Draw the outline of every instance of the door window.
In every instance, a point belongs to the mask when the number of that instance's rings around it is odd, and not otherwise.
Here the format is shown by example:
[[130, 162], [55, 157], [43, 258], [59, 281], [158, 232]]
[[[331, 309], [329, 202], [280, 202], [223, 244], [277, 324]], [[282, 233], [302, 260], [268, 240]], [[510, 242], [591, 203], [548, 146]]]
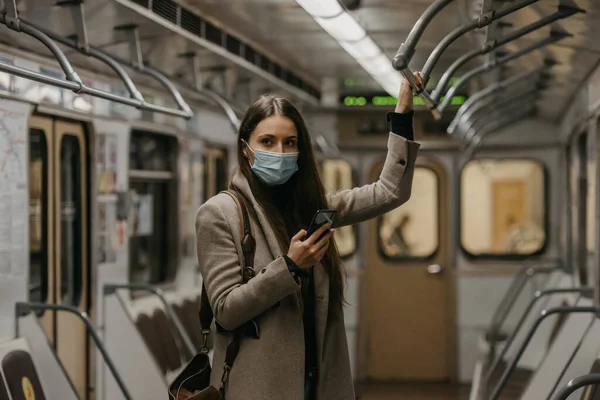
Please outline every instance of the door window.
[[438, 177], [434, 171], [425, 167], [415, 167], [411, 196], [408, 202], [384, 215], [379, 218], [379, 248], [384, 257], [394, 259], [428, 259], [434, 255], [439, 245], [439, 208]]
[[483, 159], [470, 161], [464, 168], [461, 175], [461, 242], [464, 250], [473, 256], [489, 255], [498, 256], [507, 255], [528, 256], [541, 251], [546, 243], [546, 216], [545, 179], [543, 166], [538, 162], [530, 160], [502, 160]]

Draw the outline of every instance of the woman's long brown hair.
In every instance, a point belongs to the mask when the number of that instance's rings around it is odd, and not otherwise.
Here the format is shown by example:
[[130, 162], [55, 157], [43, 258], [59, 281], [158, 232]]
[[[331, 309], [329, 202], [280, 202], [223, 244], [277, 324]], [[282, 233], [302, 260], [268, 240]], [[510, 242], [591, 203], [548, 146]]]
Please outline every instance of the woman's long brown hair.
[[[276, 234], [278, 242], [283, 249], [288, 249], [292, 236], [302, 229], [307, 228], [317, 210], [329, 208], [314, 156], [311, 140], [304, 120], [297, 109], [288, 99], [275, 95], [264, 95], [249, 107], [242, 121], [238, 135], [237, 150], [239, 169], [248, 181], [253, 194], [258, 202], [264, 210], [265, 214]], [[252, 132], [261, 121], [275, 115], [289, 118], [296, 126], [298, 137], [298, 171], [282, 186], [281, 190], [275, 189], [278, 200], [274, 200], [274, 190], [266, 186], [255, 177], [248, 160], [243, 153], [245, 146], [242, 139], [248, 142]], [[321, 261], [328, 275], [330, 283], [330, 305], [336, 310], [341, 311], [344, 300], [344, 273], [335, 241], [331, 240], [328, 250]], [[275, 204], [285, 205], [279, 207]]]

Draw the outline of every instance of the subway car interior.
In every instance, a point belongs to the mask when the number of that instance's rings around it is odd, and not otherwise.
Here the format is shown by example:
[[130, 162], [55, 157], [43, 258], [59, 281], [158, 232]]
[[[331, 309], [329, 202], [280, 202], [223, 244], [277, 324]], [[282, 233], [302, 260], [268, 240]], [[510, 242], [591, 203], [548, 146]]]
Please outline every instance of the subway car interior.
[[246, 109], [263, 94], [283, 94], [301, 111], [309, 130], [323, 187], [330, 193], [376, 182], [384, 166], [390, 130], [386, 114], [394, 110], [402, 82], [412, 85], [415, 141], [420, 143], [410, 198], [405, 204], [371, 220], [336, 229], [334, 237], [346, 273], [344, 319], [352, 376], [357, 400], [533, 400], [600, 399], [600, 41], [600, 0], [0, 0], [0, 356], [0, 400], [133, 400], [174, 399], [168, 386], [195, 356], [208, 348], [212, 358], [214, 337], [204, 341], [198, 316], [203, 278], [198, 265], [195, 220], [200, 205], [227, 188], [237, 163], [238, 131]]

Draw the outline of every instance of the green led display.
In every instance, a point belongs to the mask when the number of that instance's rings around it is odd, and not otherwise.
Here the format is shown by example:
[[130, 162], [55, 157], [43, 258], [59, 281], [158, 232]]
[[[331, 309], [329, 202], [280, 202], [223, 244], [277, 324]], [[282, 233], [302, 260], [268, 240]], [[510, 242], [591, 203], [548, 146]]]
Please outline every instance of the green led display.
[[[369, 98], [364, 96], [344, 96], [343, 102], [345, 106], [354, 107], [360, 107], [369, 105], [378, 106], [394, 106], [397, 102], [397, 98], [393, 96], [374, 96]], [[463, 105], [467, 100], [467, 96], [453, 96], [451, 102], [452, 105]], [[413, 103], [416, 105], [424, 105], [424, 101], [418, 96], [413, 96]], [[444, 97], [441, 97], [440, 102], [444, 102]]]

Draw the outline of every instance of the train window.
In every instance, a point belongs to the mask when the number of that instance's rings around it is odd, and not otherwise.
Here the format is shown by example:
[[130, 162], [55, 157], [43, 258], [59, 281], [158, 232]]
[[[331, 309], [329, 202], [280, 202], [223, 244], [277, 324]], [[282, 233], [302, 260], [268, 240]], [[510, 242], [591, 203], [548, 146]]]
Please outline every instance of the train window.
[[64, 304], [78, 305], [80, 300], [83, 281], [81, 265], [83, 243], [82, 220], [81, 216], [82, 208], [81, 167], [81, 150], [78, 138], [66, 133], [62, 138], [60, 146], [60, 208], [61, 238], [60, 242], [61, 276], [61, 293]]
[[530, 160], [498, 160], [484, 159], [471, 161], [464, 167], [461, 177], [461, 243], [464, 250], [472, 255], [478, 256], [487, 255], [496, 256], [509, 255], [526, 256], [542, 251], [546, 241], [545, 208], [545, 179], [543, 166], [538, 162]]
[[177, 265], [177, 202], [177, 181], [174, 161], [177, 153], [177, 144], [176, 139], [166, 136], [140, 132], [132, 132], [132, 146], [145, 156], [130, 151], [130, 163], [132, 167], [129, 174], [133, 205], [133, 210], [130, 222], [130, 242], [129, 246], [130, 266], [130, 281], [155, 284], [168, 282], [174, 278]]
[[[327, 159], [320, 162], [320, 174], [326, 193], [333, 193], [346, 189], [350, 189], [354, 187], [352, 169], [351, 165], [347, 161], [339, 159]], [[341, 258], [348, 257], [354, 253], [356, 249], [356, 231], [354, 226], [347, 226], [336, 229], [334, 234], [334, 238]]]
[[434, 255], [439, 245], [439, 202], [438, 177], [433, 170], [423, 167], [415, 167], [412, 191], [410, 199], [404, 205], [389, 212], [379, 218], [379, 248], [384, 256], [393, 259], [426, 259]]
[[29, 206], [30, 252], [30, 270], [29, 293], [31, 302], [46, 302], [48, 295], [48, 258], [47, 253], [48, 239], [47, 232], [48, 200], [47, 189], [48, 158], [46, 137], [43, 131], [36, 129], [31, 129], [30, 134], [29, 187], [30, 201]]
[[229, 178], [227, 152], [224, 148], [205, 145], [203, 151], [203, 194], [207, 200], [228, 187], [228, 176]]

